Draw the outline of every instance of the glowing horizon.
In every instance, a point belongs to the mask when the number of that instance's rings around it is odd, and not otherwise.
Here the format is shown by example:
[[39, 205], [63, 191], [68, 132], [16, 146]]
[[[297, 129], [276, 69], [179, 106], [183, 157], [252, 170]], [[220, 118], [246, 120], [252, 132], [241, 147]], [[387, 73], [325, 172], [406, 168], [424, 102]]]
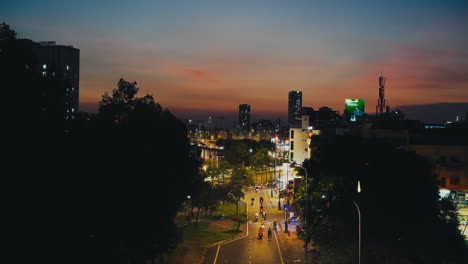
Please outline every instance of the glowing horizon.
[[387, 77], [385, 98], [389, 106], [425, 104], [444, 102], [468, 102], [468, 35], [464, 33], [468, 25], [468, 4], [463, 1], [440, 2], [436, 1], [395, 1], [379, 4], [374, 1], [276, 1], [171, 1], [136, 1], [131, 3], [108, 1], [83, 1], [63, 4], [63, 1], [17, 2], [8, 0], [0, 12], [0, 16], [23, 38], [29, 38], [35, 41], [56, 40], [58, 44], [70, 44], [80, 49], [80, 110], [95, 111], [102, 94], [111, 91], [121, 77], [128, 81], [137, 81], [141, 95], [149, 93], [163, 106], [177, 113], [237, 113], [239, 104], [251, 104], [253, 116], [287, 116], [287, 93], [292, 90], [301, 90], [303, 94], [303, 105], [317, 109], [325, 105], [343, 113], [343, 103], [345, 98], [359, 98], [365, 100], [369, 110], [377, 104], [379, 75]]

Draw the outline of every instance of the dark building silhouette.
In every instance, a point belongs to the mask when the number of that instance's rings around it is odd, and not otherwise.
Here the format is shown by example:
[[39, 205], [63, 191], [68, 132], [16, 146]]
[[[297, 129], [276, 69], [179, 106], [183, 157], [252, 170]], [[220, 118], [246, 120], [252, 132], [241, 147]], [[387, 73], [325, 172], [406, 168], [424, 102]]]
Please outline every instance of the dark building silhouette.
[[239, 128], [243, 130], [249, 130], [250, 128], [251, 106], [248, 104], [240, 104], [239, 107]]
[[275, 137], [276, 133], [276, 122], [272, 120], [268, 120], [262, 119], [252, 124], [252, 128], [257, 136], [257, 139], [260, 140], [264, 139], [269, 140], [274, 137]]
[[76, 118], [79, 110], [79, 78], [80, 56], [80, 50], [69, 45], [56, 45], [55, 41], [42, 41], [38, 43], [28, 39], [19, 39], [19, 44], [31, 51], [33, 59], [30, 64], [25, 64], [26, 70], [31, 71], [34, 81], [33, 95], [37, 100], [34, 105], [31, 114], [42, 120], [72, 120]]
[[316, 115], [315, 120], [322, 121], [326, 121], [339, 120], [340, 118], [339, 111], [335, 111], [331, 108], [324, 106], [325, 107], [320, 107], [318, 111], [316, 111]]
[[386, 78], [383, 76], [379, 76], [379, 95], [378, 102], [376, 108], [376, 115], [378, 116], [383, 114], [387, 112], [389, 112], [390, 108], [389, 106], [386, 106], [385, 95], [385, 88]]
[[297, 123], [300, 123], [302, 116], [301, 118], [302, 104], [302, 92], [300, 91], [290, 91], [288, 95], [288, 123], [289, 125], [293, 125]]
[[311, 118], [315, 118], [314, 116], [315, 114], [314, 109], [311, 107], [302, 107], [302, 115], [307, 115]]

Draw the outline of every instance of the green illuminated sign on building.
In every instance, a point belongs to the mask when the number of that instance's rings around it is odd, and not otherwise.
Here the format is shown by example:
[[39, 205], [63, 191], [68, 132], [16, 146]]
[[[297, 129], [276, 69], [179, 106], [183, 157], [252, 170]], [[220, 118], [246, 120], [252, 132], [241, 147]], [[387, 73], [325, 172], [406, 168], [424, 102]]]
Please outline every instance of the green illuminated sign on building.
[[357, 116], [360, 116], [364, 114], [364, 109], [365, 101], [361, 99], [345, 99], [345, 112], [344, 110], [345, 119], [349, 121], [356, 121]]

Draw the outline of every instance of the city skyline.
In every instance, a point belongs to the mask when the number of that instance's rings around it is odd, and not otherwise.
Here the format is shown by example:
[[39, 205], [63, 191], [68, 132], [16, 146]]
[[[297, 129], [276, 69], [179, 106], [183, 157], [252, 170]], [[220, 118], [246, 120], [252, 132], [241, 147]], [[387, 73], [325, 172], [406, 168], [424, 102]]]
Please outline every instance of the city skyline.
[[468, 103], [468, 36], [463, 32], [467, 25], [467, 3], [462, 1], [442, 3], [434, 1], [400, 1], [377, 4], [371, 1], [341, 2], [321, 2], [299, 1], [284, 3], [277, 1], [203, 1], [192, 3], [179, 1], [161, 2], [140, 1], [133, 3], [95, 2], [87, 1], [65, 5], [58, 1], [24, 2], [5, 1], [0, 16], [19, 33], [19, 37], [40, 41], [55, 40], [57, 44], [72, 45], [81, 50], [80, 81], [80, 111], [95, 112], [102, 94], [114, 88], [121, 77], [130, 82], [137, 81], [141, 94], [151, 93], [159, 103], [180, 117], [235, 116], [239, 104], [249, 104], [253, 106], [252, 119], [281, 117], [285, 120], [287, 113], [287, 93], [292, 90], [303, 91], [303, 105], [315, 108], [327, 106], [343, 113], [345, 98], [362, 98], [369, 107], [367, 112], [372, 114], [378, 98], [378, 75], [387, 76], [385, 99], [390, 107], [444, 103]]

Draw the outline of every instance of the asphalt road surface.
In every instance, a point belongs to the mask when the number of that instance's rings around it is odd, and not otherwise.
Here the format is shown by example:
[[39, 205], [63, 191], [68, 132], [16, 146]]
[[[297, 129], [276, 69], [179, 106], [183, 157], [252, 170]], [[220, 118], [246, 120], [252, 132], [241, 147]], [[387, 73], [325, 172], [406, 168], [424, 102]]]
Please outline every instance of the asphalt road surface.
[[[266, 197], [267, 193], [259, 190], [259, 192], [251, 191], [246, 191], [245, 199], [248, 203], [247, 216], [248, 214], [247, 234], [234, 240], [220, 244], [209, 249], [206, 254], [204, 263], [222, 264], [227, 263], [232, 264], [236, 263], [243, 264], [284, 264], [280, 249], [280, 245], [276, 234], [273, 229], [273, 220], [276, 218], [280, 223], [282, 218], [281, 213], [273, 213], [271, 201]], [[259, 212], [260, 207], [259, 200], [261, 194], [264, 198], [263, 206], [267, 213], [267, 218], [265, 222], [260, 216], [259, 221], [255, 223], [255, 212]], [[263, 239], [258, 239], [258, 231], [262, 222], [265, 224]], [[271, 240], [268, 240], [267, 229], [271, 227], [273, 235]], [[255, 197], [254, 205], [250, 205], [250, 198]]]

